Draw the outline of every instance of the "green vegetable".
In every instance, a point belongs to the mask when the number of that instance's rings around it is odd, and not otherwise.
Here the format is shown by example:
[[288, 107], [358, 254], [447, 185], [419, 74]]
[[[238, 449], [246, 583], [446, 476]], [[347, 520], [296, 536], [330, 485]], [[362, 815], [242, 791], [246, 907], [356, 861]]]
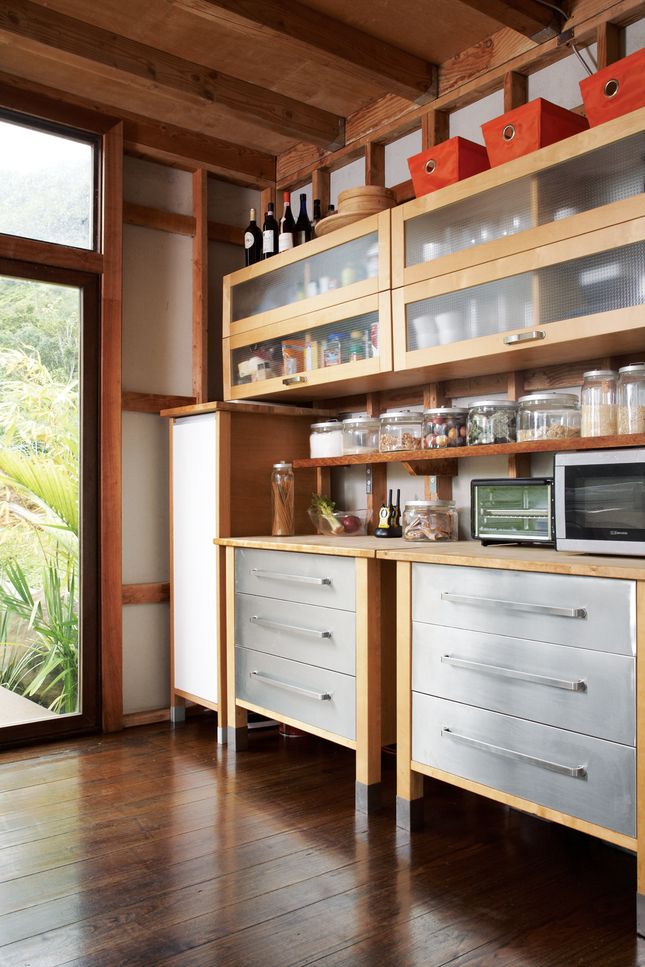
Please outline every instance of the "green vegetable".
[[313, 514], [317, 515], [324, 521], [332, 533], [337, 535], [344, 532], [343, 524], [334, 516], [335, 503], [331, 498], [313, 493], [309, 510]]

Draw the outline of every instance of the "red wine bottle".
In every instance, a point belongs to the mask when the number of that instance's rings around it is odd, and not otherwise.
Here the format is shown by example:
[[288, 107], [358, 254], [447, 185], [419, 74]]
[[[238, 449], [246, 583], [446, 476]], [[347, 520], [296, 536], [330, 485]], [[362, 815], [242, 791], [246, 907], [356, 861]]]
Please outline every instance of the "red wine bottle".
[[321, 213], [321, 203], [320, 199], [314, 199], [313, 208], [312, 235], [315, 236], [316, 232], [316, 227], [323, 217]]
[[246, 266], [254, 264], [262, 259], [263, 251], [263, 238], [262, 233], [256, 223], [256, 212], [255, 208], [250, 208], [250, 221], [244, 233], [245, 261]]
[[311, 224], [307, 212], [307, 197], [304, 193], [300, 195], [300, 210], [296, 224], [296, 244], [299, 245], [309, 241], [312, 236], [312, 231]]
[[280, 221], [280, 230], [278, 243], [280, 252], [286, 251], [293, 248], [295, 244], [295, 240], [296, 226], [291, 209], [290, 202], [290, 193], [286, 190], [283, 194], [283, 215]]
[[264, 259], [272, 257], [278, 253], [278, 246], [279, 226], [274, 214], [274, 202], [269, 202], [267, 211], [263, 225], [263, 255]]

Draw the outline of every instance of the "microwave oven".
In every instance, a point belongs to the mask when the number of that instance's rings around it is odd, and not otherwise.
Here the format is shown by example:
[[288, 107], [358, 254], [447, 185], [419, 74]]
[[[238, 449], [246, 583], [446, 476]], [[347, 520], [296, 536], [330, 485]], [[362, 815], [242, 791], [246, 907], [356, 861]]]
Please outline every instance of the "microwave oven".
[[555, 490], [556, 548], [561, 551], [577, 551], [591, 553], [645, 556], [645, 448], [569, 452], [556, 454], [554, 470]]

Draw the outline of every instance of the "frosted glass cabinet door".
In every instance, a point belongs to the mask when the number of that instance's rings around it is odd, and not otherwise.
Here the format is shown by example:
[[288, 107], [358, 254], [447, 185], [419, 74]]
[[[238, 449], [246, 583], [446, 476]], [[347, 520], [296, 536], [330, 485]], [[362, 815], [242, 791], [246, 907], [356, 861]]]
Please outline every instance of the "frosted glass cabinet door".
[[174, 660], [174, 688], [213, 703], [218, 704], [218, 647], [215, 597], [217, 584], [217, 550], [213, 543], [216, 532], [216, 487], [217, 483], [216, 448], [218, 426], [216, 413], [175, 419], [172, 428], [172, 573]]

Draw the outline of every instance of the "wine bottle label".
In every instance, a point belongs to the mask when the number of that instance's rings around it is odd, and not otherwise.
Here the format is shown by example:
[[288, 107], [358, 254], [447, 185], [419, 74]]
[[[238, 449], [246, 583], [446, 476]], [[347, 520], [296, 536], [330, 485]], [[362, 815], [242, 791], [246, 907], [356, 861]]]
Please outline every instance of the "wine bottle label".
[[254, 241], [254, 237], [251, 232], [247, 231], [244, 236], [244, 243], [245, 249], [249, 249], [253, 247]]
[[282, 233], [279, 236], [279, 252], [286, 251], [294, 247], [294, 238], [292, 232]]
[[274, 232], [271, 230], [264, 230], [263, 233], [263, 254], [274, 253], [275, 249], [274, 240]]

